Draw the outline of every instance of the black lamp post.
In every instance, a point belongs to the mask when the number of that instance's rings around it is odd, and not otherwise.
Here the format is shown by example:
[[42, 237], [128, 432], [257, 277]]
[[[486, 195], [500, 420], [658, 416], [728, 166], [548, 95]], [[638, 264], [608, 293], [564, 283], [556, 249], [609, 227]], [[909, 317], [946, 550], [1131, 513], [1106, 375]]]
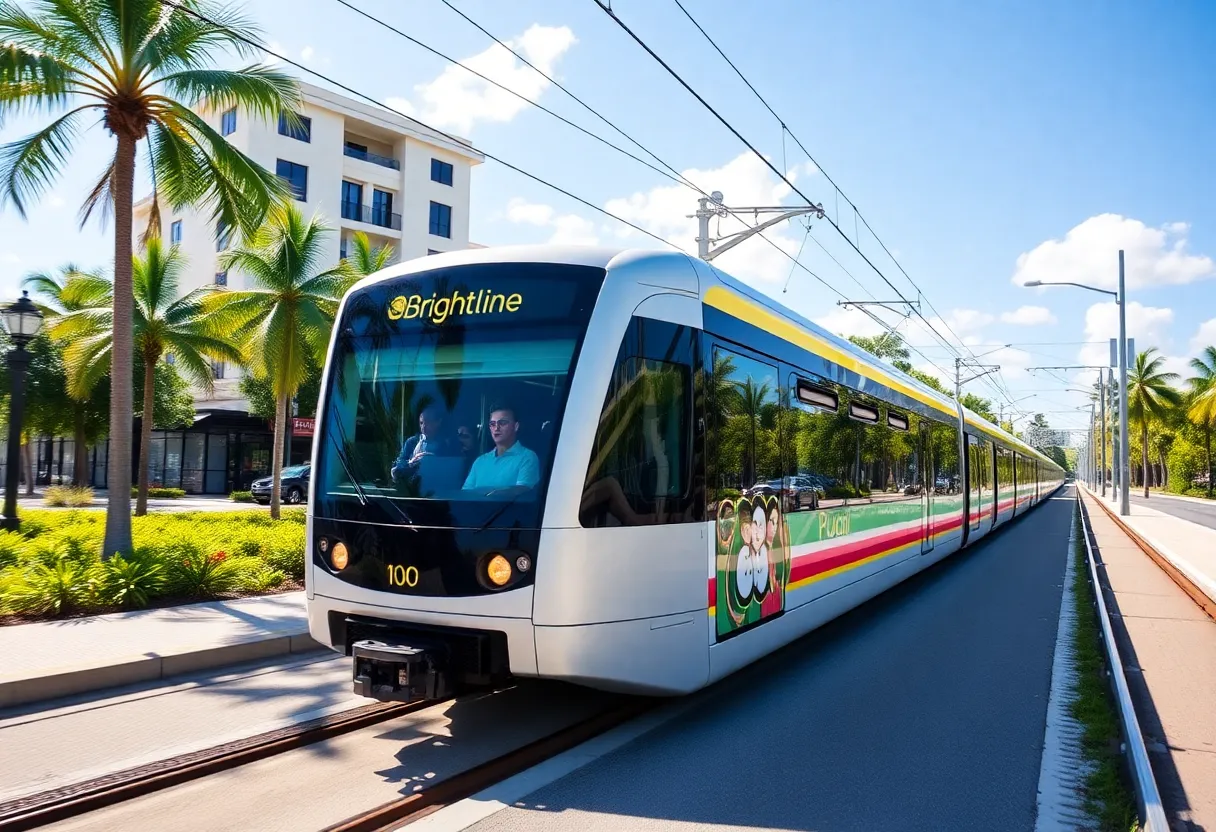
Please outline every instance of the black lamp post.
[[30, 354], [25, 347], [38, 334], [43, 322], [43, 315], [28, 298], [28, 292], [23, 292], [23, 296], [15, 302], [4, 307], [0, 313], [14, 345], [8, 356], [11, 388], [10, 393], [9, 426], [3, 528], [16, 531], [20, 525], [17, 514], [17, 494], [19, 487], [20, 463], [20, 451], [25, 392], [25, 377], [30, 361]]

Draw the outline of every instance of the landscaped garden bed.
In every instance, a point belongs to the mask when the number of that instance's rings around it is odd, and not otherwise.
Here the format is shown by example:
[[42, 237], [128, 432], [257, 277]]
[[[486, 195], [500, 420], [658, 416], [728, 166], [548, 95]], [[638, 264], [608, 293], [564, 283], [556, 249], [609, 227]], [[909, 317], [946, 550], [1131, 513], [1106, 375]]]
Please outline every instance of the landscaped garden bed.
[[105, 522], [104, 511], [23, 511], [20, 533], [0, 531], [0, 625], [281, 592], [303, 588], [305, 520], [304, 509], [289, 509], [278, 522], [265, 514], [243, 511], [158, 514], [132, 518], [134, 550], [128, 557], [117, 556], [101, 561], [100, 554]]

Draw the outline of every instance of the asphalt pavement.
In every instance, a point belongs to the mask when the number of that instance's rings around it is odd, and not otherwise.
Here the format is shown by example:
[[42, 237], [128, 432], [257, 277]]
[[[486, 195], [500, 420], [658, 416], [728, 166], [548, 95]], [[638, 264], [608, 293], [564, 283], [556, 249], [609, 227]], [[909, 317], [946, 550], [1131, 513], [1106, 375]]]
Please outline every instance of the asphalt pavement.
[[1147, 499], [1143, 497], [1143, 491], [1133, 491], [1130, 495], [1130, 501], [1135, 504], [1143, 506], [1210, 528], [1216, 529], [1216, 501], [1210, 504], [1175, 498], [1166, 495], [1154, 494]]
[[695, 830], [1023, 830], [1033, 829], [1051, 672], [1074, 501], [1070, 487], [1003, 530], [724, 682], [682, 715], [472, 826], [479, 832], [522, 829], [621, 832], [662, 829]]

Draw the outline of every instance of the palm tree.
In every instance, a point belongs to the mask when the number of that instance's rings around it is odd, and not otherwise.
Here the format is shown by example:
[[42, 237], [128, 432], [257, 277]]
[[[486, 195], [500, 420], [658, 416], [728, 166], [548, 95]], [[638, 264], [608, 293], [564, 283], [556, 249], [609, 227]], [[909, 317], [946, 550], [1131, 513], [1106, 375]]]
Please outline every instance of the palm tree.
[[[109, 282], [98, 273], [84, 271], [71, 263], [60, 268], [58, 275], [47, 272], [32, 272], [22, 280], [22, 285], [42, 300], [39, 306], [50, 322], [63, 315], [96, 303], [98, 299], [110, 296]], [[94, 391], [94, 385], [84, 388], [71, 387], [67, 392], [73, 403], [74, 457], [73, 484], [78, 486], [87, 484], [87, 457], [84, 449], [88, 445], [87, 404]]]
[[1190, 388], [1190, 401], [1186, 416], [1192, 421], [1204, 429], [1207, 476], [1207, 490], [1209, 500], [1213, 495], [1213, 469], [1211, 449], [1211, 436], [1213, 427], [1216, 423], [1216, 346], [1209, 345], [1203, 350], [1200, 356], [1192, 359], [1190, 365], [1197, 375], [1188, 381]]
[[[209, 360], [241, 361], [242, 354], [217, 328], [218, 323], [204, 313], [204, 298], [213, 292], [210, 288], [198, 289], [182, 297], [177, 293], [185, 261], [176, 245], [166, 250], [157, 236], [149, 239], [143, 256], [133, 260], [134, 317], [133, 334], [134, 348], [142, 364], [144, 377], [136, 516], [144, 516], [147, 511], [148, 476], [155, 395], [154, 384], [156, 364], [167, 355], [173, 355], [175, 367], [199, 387], [209, 392], [214, 384]], [[54, 336], [70, 341], [65, 353], [72, 394], [92, 388], [109, 369], [113, 344], [113, 304], [109, 293], [97, 297], [95, 288], [84, 287], [94, 292], [94, 304], [63, 315], [52, 329]], [[63, 294], [72, 297], [75, 287], [70, 280]]]
[[395, 253], [392, 245], [374, 246], [365, 232], [359, 231], [352, 236], [353, 248], [342, 261], [340, 265], [343, 270], [343, 281], [339, 288], [338, 297], [342, 297], [362, 278], [380, 271], [390, 263]]
[[0, 1], [0, 116], [67, 110], [37, 132], [0, 147], [0, 206], [10, 201], [22, 216], [66, 165], [87, 114], [92, 110], [115, 140], [115, 155], [83, 202], [81, 223], [97, 209], [103, 219], [112, 210], [114, 218], [113, 364], [110, 427], [109, 497], [102, 556], [131, 550], [130, 474], [132, 393], [133, 325], [132, 255], [133, 193], [137, 145], [146, 138], [155, 189], [148, 234], [159, 228], [159, 199], [163, 198], [176, 210], [189, 204], [206, 204], [216, 221], [249, 232], [261, 222], [274, 199], [286, 196], [287, 185], [231, 146], [190, 107], [205, 105], [218, 112], [237, 106], [261, 118], [277, 118], [284, 111], [292, 122], [300, 100], [297, 82], [265, 64], [233, 70], [210, 69], [211, 56], [227, 52], [254, 55], [257, 34], [247, 19], [233, 8], [201, 0], [122, 0], [34, 0], [21, 4]]
[[266, 224], [250, 240], [220, 256], [219, 268], [243, 271], [257, 288], [249, 290], [217, 292], [209, 302], [209, 307], [244, 347], [250, 372], [256, 377], [268, 378], [276, 400], [272, 480], [271, 516], [277, 519], [280, 515], [281, 475], [288, 405], [307, 375], [309, 360], [322, 363], [338, 304], [337, 294], [346, 279], [342, 264], [318, 273], [317, 269], [327, 253], [323, 237], [330, 230], [317, 215], [306, 221], [297, 207], [289, 203], [274, 207]]
[[[1151, 346], [1148, 350], [1138, 353], [1135, 358], [1134, 366], [1128, 376], [1128, 415], [1131, 422], [1139, 422], [1141, 430], [1142, 465], [1144, 496], [1149, 497], [1148, 462], [1148, 429], [1150, 420], [1162, 419], [1167, 415], [1169, 408], [1180, 404], [1183, 396], [1171, 386], [1179, 378], [1177, 374], [1163, 371], [1164, 358], [1155, 354], [1158, 350]], [[1129, 482], [1124, 487], [1131, 487]]]

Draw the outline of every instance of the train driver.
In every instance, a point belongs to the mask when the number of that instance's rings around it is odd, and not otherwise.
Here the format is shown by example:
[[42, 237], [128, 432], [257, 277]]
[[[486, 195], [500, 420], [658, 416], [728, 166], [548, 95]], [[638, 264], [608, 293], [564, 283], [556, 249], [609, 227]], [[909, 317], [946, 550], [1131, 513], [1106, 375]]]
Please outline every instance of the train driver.
[[463, 486], [464, 490], [520, 487], [531, 488], [539, 482], [539, 462], [536, 453], [524, 447], [517, 439], [519, 425], [512, 405], [498, 403], [490, 408], [489, 428], [495, 447], [475, 460]]

